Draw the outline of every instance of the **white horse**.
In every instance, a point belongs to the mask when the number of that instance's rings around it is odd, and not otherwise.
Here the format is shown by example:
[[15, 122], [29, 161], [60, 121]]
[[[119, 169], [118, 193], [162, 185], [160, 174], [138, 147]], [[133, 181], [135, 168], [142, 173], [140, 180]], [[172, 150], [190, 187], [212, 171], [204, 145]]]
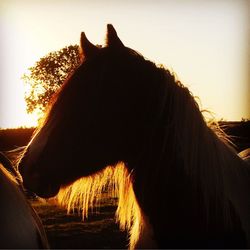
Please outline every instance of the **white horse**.
[[[10, 172], [6, 169], [2, 163], [0, 163], [0, 199], [1, 203], [0, 208], [0, 248], [6, 248], [19, 249], [23, 248], [28, 249], [49, 248], [49, 246], [46, 235], [41, 222], [38, 216], [29, 203], [21, 189], [20, 185]], [[8, 158], [5, 159], [2, 153], [0, 159], [4, 163], [8, 162]]]

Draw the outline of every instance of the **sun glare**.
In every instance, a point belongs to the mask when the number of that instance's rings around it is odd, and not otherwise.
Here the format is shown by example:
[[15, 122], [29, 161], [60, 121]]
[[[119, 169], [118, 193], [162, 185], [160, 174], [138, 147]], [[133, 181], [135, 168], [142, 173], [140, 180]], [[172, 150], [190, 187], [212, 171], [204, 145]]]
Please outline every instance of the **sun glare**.
[[1, 73], [0, 78], [1, 82], [0, 89], [0, 128], [30, 127], [34, 127], [38, 125], [37, 124], [38, 114], [28, 114], [26, 111], [26, 104], [24, 99], [25, 89], [24, 83], [21, 79], [24, 73], [26, 73], [28, 68], [32, 66], [38, 59], [39, 61], [39, 56], [32, 52], [34, 49], [31, 44], [27, 41], [27, 37], [23, 37], [19, 29], [11, 22], [6, 22], [6, 21], [2, 23], [2, 27], [1, 32], [5, 38], [1, 44], [2, 58], [4, 64], [0, 64], [0, 71]]
[[[26, 105], [24, 97], [25, 92], [24, 85], [20, 79], [18, 73], [12, 75], [12, 79], [9, 79], [9, 84], [7, 85], [1, 86], [1, 91], [3, 87], [4, 89], [5, 95], [1, 96], [0, 115], [0, 123], [1, 121], [0, 128], [6, 128], [29, 127], [36, 127], [38, 122], [39, 114], [37, 113], [28, 114], [26, 110]], [[18, 82], [18, 84], [15, 83]]]
[[[15, 103], [9, 103], [8, 108], [9, 109], [3, 109], [4, 105], [1, 105], [1, 111], [0, 109], [1, 117], [1, 128], [6, 128], [31, 127], [37, 127], [39, 115], [36, 113], [28, 114], [26, 111], [26, 105], [24, 99], [20, 93], [18, 93], [15, 99]], [[15, 96], [15, 93], [11, 94]], [[5, 106], [6, 104], [8, 102], [5, 102]]]

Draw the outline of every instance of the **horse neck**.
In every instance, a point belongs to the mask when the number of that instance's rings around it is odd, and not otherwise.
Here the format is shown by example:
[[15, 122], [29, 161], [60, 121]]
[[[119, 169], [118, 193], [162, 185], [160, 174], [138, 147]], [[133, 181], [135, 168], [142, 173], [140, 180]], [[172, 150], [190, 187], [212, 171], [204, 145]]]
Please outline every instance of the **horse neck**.
[[248, 193], [250, 189], [250, 182], [247, 165], [236, 153], [229, 145], [226, 138], [222, 135], [218, 135], [217, 131], [207, 126], [199, 109], [193, 98], [186, 89], [182, 89], [182, 93], [179, 97], [178, 104], [179, 109], [183, 110], [175, 113], [174, 117], [175, 131], [172, 131], [173, 135], [173, 145], [175, 145], [176, 152], [180, 154], [181, 163], [187, 175], [196, 185], [201, 187], [205, 203], [207, 207], [211, 207], [211, 202], [215, 200], [219, 202], [219, 206], [224, 210], [224, 214], [226, 221], [230, 221], [229, 208], [230, 201], [237, 213], [241, 218], [242, 225], [247, 232], [250, 228], [250, 199]]
[[[193, 186], [195, 190], [200, 190], [204, 204], [203, 207], [213, 210], [215, 207], [222, 209], [226, 225], [228, 220], [229, 202], [231, 202], [240, 218], [245, 231], [249, 231], [249, 221], [250, 201], [246, 190], [250, 190], [250, 182], [246, 177], [246, 173], [244, 163], [216, 134], [213, 130], [208, 127], [203, 118], [198, 106], [186, 88], [176, 86], [171, 93], [171, 101], [166, 104], [165, 116], [161, 122], [161, 132], [156, 139], [152, 140], [153, 145], [150, 146], [150, 149], [145, 156], [145, 162], [141, 161], [140, 166], [136, 169], [134, 187], [138, 200], [147, 207], [152, 200], [156, 201], [155, 197], [167, 199], [166, 194], [166, 187], [171, 188], [167, 183], [168, 181], [174, 185], [173, 178], [181, 178], [174, 181], [178, 182], [185, 182]], [[178, 185], [172, 188], [179, 189]], [[143, 185], [144, 189], [139, 190]], [[159, 149], [161, 153], [156, 153]], [[212, 204], [216, 201], [216, 206]], [[206, 211], [208, 215], [211, 211]], [[186, 195], [192, 195], [191, 192]], [[173, 177], [168, 175], [174, 174]], [[241, 192], [241, 196], [237, 195]], [[243, 221], [247, 219], [247, 222]]]

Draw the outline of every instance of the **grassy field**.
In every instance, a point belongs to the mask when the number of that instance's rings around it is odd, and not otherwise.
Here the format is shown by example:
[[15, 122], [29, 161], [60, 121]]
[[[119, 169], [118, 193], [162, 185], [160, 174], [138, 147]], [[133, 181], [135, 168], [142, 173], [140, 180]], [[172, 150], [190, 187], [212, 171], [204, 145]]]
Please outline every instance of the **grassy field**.
[[119, 230], [118, 224], [115, 223], [115, 219], [114, 217], [116, 208], [113, 204], [106, 203], [102, 205], [98, 212], [90, 213], [88, 219], [83, 222], [80, 215], [76, 214], [71, 214], [67, 215], [67, 211], [64, 209], [48, 202], [34, 201], [33, 200], [32, 205], [39, 215], [44, 225], [51, 248], [62, 248], [66, 249], [79, 248], [98, 249], [102, 248], [107, 249], [116, 249], [127, 248], [127, 233]]

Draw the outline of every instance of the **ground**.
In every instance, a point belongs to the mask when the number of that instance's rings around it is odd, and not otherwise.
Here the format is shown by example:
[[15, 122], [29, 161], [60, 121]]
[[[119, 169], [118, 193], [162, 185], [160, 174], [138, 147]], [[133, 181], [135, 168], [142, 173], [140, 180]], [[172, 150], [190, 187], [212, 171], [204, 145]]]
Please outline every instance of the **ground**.
[[127, 240], [127, 233], [119, 231], [119, 226], [115, 222], [115, 213], [116, 207], [111, 204], [104, 204], [99, 210], [99, 212], [90, 213], [89, 218], [82, 222], [81, 216], [76, 213], [74, 214], [67, 214], [67, 210], [63, 208], [45, 201], [34, 200], [30, 202], [42, 220], [49, 242], [51, 248], [84, 248], [101, 249], [99, 248], [114, 249], [127, 248], [128, 241]]

